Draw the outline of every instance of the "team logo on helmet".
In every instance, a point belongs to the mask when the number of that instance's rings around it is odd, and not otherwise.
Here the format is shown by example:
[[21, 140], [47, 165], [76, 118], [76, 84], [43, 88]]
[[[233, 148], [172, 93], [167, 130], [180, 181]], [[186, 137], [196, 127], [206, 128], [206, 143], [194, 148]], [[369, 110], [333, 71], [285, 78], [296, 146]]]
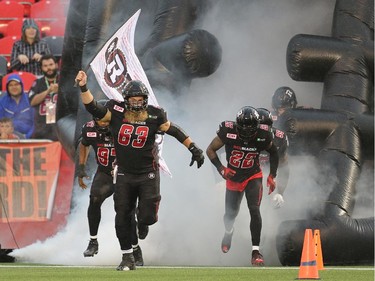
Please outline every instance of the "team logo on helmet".
[[121, 50], [117, 48], [118, 38], [114, 38], [112, 42], [109, 45], [105, 53], [106, 65], [104, 72], [104, 78], [105, 82], [109, 87], [114, 88], [121, 94], [124, 88], [126, 83], [131, 80], [129, 75], [127, 71], [127, 62], [124, 54]]

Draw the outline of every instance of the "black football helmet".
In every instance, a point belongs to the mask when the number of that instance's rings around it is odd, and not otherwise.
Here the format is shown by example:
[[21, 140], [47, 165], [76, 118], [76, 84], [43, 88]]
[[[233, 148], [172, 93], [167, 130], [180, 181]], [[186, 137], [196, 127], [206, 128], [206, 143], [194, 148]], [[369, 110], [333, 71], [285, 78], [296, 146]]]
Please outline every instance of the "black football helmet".
[[283, 87], [278, 88], [275, 92], [272, 98], [272, 107], [276, 110], [279, 108], [296, 108], [297, 105], [297, 101], [295, 93], [290, 87], [283, 86]]
[[[132, 80], [127, 83], [122, 93], [123, 99], [124, 97], [125, 108], [128, 110], [136, 112], [141, 111], [146, 109], [148, 105], [148, 100], [149, 92], [146, 86], [142, 81], [136, 80]], [[129, 98], [132, 97], [139, 97], [137, 96], [141, 96], [144, 98], [142, 104], [132, 105], [129, 102]]]
[[236, 126], [237, 132], [240, 138], [241, 139], [247, 141], [253, 138], [256, 134], [257, 128], [258, 130], [259, 120], [259, 114], [256, 109], [250, 106], [245, 106], [240, 109], [237, 114], [236, 119]]
[[[109, 128], [109, 126], [99, 126], [98, 121], [101, 119], [94, 117], [95, 125], [96, 130], [100, 133], [103, 134], [108, 134], [110, 133]], [[108, 101], [109, 100], [98, 100], [97, 103], [98, 104], [105, 107]]]
[[265, 124], [271, 127], [272, 127], [273, 123], [272, 115], [270, 111], [268, 109], [262, 108], [257, 108], [257, 112], [259, 113], [260, 123], [261, 124]]

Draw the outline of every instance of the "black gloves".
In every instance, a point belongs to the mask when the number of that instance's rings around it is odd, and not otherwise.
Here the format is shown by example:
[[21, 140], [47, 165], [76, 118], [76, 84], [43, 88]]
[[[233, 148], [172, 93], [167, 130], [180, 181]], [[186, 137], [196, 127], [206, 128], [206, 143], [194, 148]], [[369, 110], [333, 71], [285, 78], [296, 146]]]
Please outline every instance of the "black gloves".
[[192, 153], [192, 157], [190, 165], [191, 167], [194, 163], [195, 160], [197, 163], [197, 168], [199, 168], [203, 165], [204, 161], [204, 157], [203, 152], [200, 148], [197, 147], [195, 143], [191, 143], [188, 148], [191, 153]]
[[88, 176], [85, 171], [85, 164], [79, 164], [76, 170], [76, 174], [78, 178], [87, 178]]

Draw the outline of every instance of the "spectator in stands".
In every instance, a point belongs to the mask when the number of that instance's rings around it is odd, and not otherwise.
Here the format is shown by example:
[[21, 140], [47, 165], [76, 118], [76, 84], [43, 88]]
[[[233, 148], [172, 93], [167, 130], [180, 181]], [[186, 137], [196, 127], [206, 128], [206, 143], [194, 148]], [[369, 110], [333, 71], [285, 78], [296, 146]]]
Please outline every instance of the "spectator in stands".
[[3, 140], [19, 140], [21, 137], [19, 135], [15, 133], [12, 119], [7, 117], [4, 117], [0, 119], [0, 139]]
[[50, 49], [48, 45], [45, 41], [41, 39], [40, 31], [38, 26], [34, 20], [30, 18], [26, 18], [23, 23], [21, 39], [15, 42], [12, 49], [11, 59], [10, 63], [10, 67], [12, 71], [25, 71], [30, 72], [38, 76], [43, 74], [42, 73], [40, 65], [40, 60], [42, 55], [51, 53]]
[[9, 75], [7, 80], [6, 87], [6, 92], [1, 96], [0, 101], [0, 118], [7, 117], [12, 119], [13, 121], [15, 131], [19, 132], [25, 136], [25, 138], [30, 138], [34, 129], [34, 114], [33, 109], [30, 105], [27, 95], [24, 91], [22, 79], [17, 73], [12, 73], [14, 74]]
[[55, 57], [50, 54], [43, 55], [40, 61], [41, 69], [44, 75], [33, 83], [28, 96], [30, 104], [34, 109], [34, 130], [32, 138], [37, 139], [49, 139], [54, 141], [58, 140], [55, 128], [56, 117], [56, 105], [58, 93], [58, 65]]

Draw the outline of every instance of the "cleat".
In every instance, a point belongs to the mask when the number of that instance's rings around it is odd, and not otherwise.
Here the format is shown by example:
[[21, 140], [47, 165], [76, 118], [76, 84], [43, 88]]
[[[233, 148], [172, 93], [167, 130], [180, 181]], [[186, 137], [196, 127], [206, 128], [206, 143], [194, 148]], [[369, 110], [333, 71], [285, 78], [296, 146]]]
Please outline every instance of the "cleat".
[[96, 240], [91, 239], [87, 248], [84, 252], [84, 254], [83, 252], [84, 257], [92, 257], [96, 254], [98, 254], [98, 241]]
[[263, 257], [258, 250], [254, 250], [252, 251], [252, 255], [251, 264], [254, 266], [264, 266], [264, 261]]
[[233, 227], [232, 230], [229, 232], [225, 231], [225, 232], [224, 236], [222, 240], [221, 249], [223, 253], [227, 253], [230, 250], [232, 238], [234, 231]]
[[138, 266], [143, 266], [144, 264], [143, 258], [142, 251], [139, 245], [137, 247], [133, 248], [133, 254], [135, 261], [135, 265]]
[[120, 264], [116, 269], [117, 271], [121, 271], [136, 270], [135, 260], [133, 254], [134, 253], [125, 253], [127, 254], [123, 254], [121, 263]]
[[138, 238], [142, 240], [146, 238], [148, 234], [149, 230], [149, 226], [144, 224], [138, 224]]

